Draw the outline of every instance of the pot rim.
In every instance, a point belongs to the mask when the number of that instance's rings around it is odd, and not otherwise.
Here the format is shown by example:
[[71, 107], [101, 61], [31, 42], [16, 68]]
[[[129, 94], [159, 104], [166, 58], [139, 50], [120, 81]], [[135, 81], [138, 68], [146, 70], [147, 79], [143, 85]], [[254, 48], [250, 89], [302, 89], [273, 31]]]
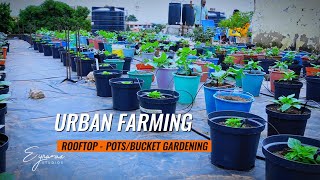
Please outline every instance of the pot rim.
[[184, 78], [192, 79], [201, 77], [202, 75], [202, 73], [197, 73], [196, 72], [197, 76], [189, 76], [179, 75], [175, 72], [172, 74], [177, 77]]
[[[270, 111], [270, 107], [275, 106], [277, 106], [277, 104], [270, 104], [268, 105], [267, 105], [265, 109], [266, 109], [266, 112], [268, 116], [272, 116], [273, 118], [273, 115], [278, 115], [276, 116], [278, 119], [279, 114], [282, 115], [288, 116], [291, 118], [287, 118], [285, 119], [296, 120], [302, 120], [302, 119], [298, 117], [304, 116], [309, 117], [306, 119], [309, 119], [311, 115], [311, 110], [305, 107], [301, 107], [304, 108], [305, 112], [307, 112], [307, 114], [290, 114], [286, 113], [278, 112], [271, 110]], [[297, 117], [295, 118], [292, 117]], [[303, 120], [305, 120], [304, 118]]]
[[220, 94], [218, 93], [228, 92], [226, 91], [218, 91], [212, 96], [215, 98], [225, 102], [229, 102], [242, 104], [246, 104], [251, 103], [255, 101], [254, 96], [247, 94], [246, 93], [248, 92], [235, 92], [233, 91], [228, 93], [232, 94], [232, 95], [229, 96], [235, 95], [234, 94], [239, 94], [240, 96], [240, 94], [245, 96], [250, 97], [250, 101], [243, 102], [241, 101], [235, 101], [222, 99], [218, 97], [216, 97]]
[[5, 140], [5, 142], [1, 145], [0, 146], [0, 151], [1, 153], [6, 151], [8, 149], [9, 139], [9, 138], [6, 134], [0, 133], [0, 139], [4, 138]]

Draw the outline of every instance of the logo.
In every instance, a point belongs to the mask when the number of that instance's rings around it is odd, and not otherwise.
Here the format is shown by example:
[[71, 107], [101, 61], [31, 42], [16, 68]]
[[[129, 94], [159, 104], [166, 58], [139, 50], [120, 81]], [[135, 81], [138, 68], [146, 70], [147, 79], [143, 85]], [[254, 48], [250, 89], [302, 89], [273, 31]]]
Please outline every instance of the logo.
[[52, 155], [38, 154], [37, 152], [39, 148], [38, 146], [33, 146], [31, 147], [30, 147], [25, 150], [26, 156], [23, 160], [24, 163], [33, 162], [34, 162], [34, 165], [32, 167], [32, 171], [36, 171], [38, 167], [40, 164], [53, 165], [59, 165], [63, 164], [64, 155]]

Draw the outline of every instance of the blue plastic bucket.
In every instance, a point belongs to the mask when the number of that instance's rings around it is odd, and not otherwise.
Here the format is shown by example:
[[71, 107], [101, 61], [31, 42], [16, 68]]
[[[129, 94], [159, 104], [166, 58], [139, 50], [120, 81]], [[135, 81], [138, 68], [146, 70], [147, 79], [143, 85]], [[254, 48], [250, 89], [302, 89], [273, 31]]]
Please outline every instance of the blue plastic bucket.
[[[244, 93], [238, 92], [229, 92], [217, 91], [213, 96], [215, 100], [216, 110], [217, 111], [226, 111], [228, 110], [245, 112], [249, 112], [251, 108], [251, 106], [255, 98], [250, 95]], [[247, 100], [248, 101], [242, 102], [244, 101], [240, 101], [226, 100], [219, 97], [221, 96], [235, 96], [243, 98]]]
[[191, 104], [195, 99], [200, 81], [200, 77], [202, 76], [185, 76], [174, 74], [174, 81], [175, 89], [180, 95], [178, 102], [182, 104]]
[[80, 36], [80, 44], [85, 45], [87, 45], [87, 37], [83, 36]]
[[254, 74], [244, 73], [246, 74], [242, 76], [242, 87], [244, 92], [247, 92], [251, 94], [256, 97], [259, 96], [261, 87], [263, 80], [265, 72], [261, 72], [261, 74]]
[[235, 78], [236, 82], [236, 86], [238, 87], [242, 87], [242, 77], [238, 78]]
[[93, 59], [94, 57], [94, 53], [92, 52], [81, 52], [81, 54], [86, 55], [88, 58]]
[[124, 62], [124, 60], [116, 59], [108, 59], [104, 60], [105, 63], [112, 64], [116, 64], [116, 68], [117, 70], [121, 70], [122, 72], [125, 60]]
[[210, 59], [206, 59], [204, 60], [212, 63], [216, 65], [218, 65], [219, 59], [220, 58], [208, 58]]
[[207, 29], [212, 29], [210, 30], [214, 31], [215, 24], [213, 20], [202, 20], [202, 24], [203, 30], [205, 33]]
[[104, 43], [104, 49], [109, 52], [112, 53], [112, 44]]
[[124, 48], [123, 51], [124, 56], [127, 57], [134, 57], [134, 55], [135, 49], [133, 48]]
[[216, 107], [215, 100], [213, 97], [214, 94], [219, 91], [228, 90], [233, 90], [233, 88], [224, 89], [213, 87], [208, 87], [204, 86], [204, 92], [205, 98], [206, 110], [207, 114], [212, 113], [210, 112], [214, 112], [216, 111]]

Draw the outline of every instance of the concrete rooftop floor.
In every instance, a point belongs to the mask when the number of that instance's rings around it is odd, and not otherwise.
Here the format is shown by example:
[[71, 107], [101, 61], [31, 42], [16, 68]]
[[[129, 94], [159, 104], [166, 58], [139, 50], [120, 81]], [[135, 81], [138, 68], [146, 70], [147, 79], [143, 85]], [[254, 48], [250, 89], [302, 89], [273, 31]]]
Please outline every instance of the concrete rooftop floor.
[[[6, 64], [7, 80], [13, 82], [9, 89], [12, 96], [12, 103], [8, 105], [8, 112], [6, 116], [6, 133], [10, 139], [7, 154], [7, 172], [15, 174], [16, 179], [107, 179], [264, 179], [265, 173], [265, 162], [257, 159], [255, 168], [248, 172], [244, 172], [225, 170], [212, 165], [210, 161], [210, 153], [63, 153], [65, 157], [62, 165], [48, 165], [40, 164], [35, 173], [31, 170], [35, 161], [24, 163], [23, 158], [27, 155], [24, 150], [32, 146], [38, 146], [39, 154], [56, 154], [56, 141], [64, 139], [113, 140], [131, 139], [135, 140], [146, 139], [204, 139], [203, 137], [193, 132], [150, 133], [146, 132], [119, 132], [115, 131], [107, 132], [56, 132], [54, 128], [56, 114], [71, 113], [107, 114], [114, 113], [116, 118], [120, 112], [112, 110], [112, 99], [97, 97], [94, 83], [87, 83], [83, 80], [77, 83], [61, 82], [66, 76], [66, 71], [60, 60], [44, 56], [31, 48], [29, 44], [21, 40], [10, 40], [10, 51]], [[190, 112], [194, 117], [193, 127], [203, 133], [208, 134], [209, 128], [207, 123], [203, 90], [200, 90], [196, 101]], [[320, 139], [320, 109], [312, 109], [312, 115], [307, 124], [306, 136]], [[266, 119], [265, 106], [271, 103], [272, 98], [262, 94], [254, 101], [251, 112]], [[28, 98], [30, 89], [37, 89], [43, 91], [46, 97], [40, 100], [33, 100]], [[268, 94], [267, 88], [269, 82], [264, 82], [261, 92]], [[184, 111], [185, 106], [178, 105], [177, 109], [179, 113]], [[305, 96], [305, 86], [300, 94], [303, 100]], [[266, 129], [262, 134], [261, 140], [266, 137]], [[259, 146], [258, 155], [263, 156]], [[127, 113], [139, 113], [139, 110]], [[114, 118], [114, 124], [119, 119]], [[74, 79], [78, 78], [73, 73]]]

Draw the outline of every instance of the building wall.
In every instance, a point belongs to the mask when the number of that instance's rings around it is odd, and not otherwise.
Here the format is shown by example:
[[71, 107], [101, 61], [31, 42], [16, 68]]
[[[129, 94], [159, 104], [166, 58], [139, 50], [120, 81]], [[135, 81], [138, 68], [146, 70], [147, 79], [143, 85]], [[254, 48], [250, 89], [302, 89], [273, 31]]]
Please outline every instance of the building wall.
[[252, 24], [253, 36], [253, 42], [262, 44], [268, 46], [272, 46], [277, 45], [284, 49], [291, 47], [295, 49], [308, 50], [314, 49], [320, 52], [320, 0], [255, 0], [255, 11]]

